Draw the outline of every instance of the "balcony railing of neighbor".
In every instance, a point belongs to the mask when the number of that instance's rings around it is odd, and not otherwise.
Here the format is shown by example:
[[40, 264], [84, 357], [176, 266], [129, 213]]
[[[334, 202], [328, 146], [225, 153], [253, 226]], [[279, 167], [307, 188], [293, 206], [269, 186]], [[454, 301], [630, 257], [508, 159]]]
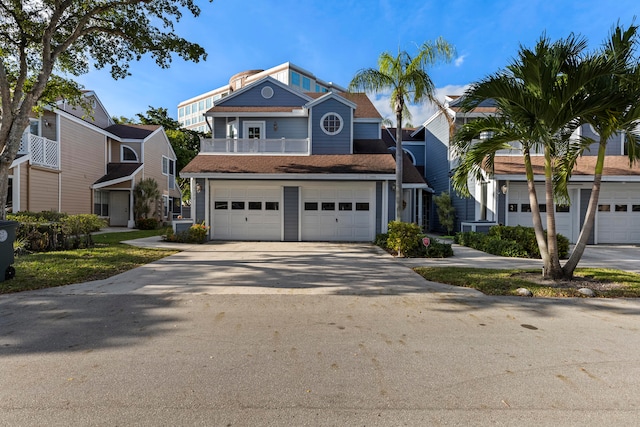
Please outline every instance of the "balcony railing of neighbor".
[[277, 139], [244, 139], [222, 138], [216, 138], [212, 139], [201, 139], [201, 146], [200, 153], [215, 154], [263, 155], [308, 155], [310, 152], [309, 139], [289, 139], [285, 138]]
[[21, 154], [31, 154], [31, 164], [44, 167], [51, 168], [56, 170], [60, 168], [60, 147], [59, 142], [50, 140], [46, 138], [28, 133], [24, 133], [18, 153]]

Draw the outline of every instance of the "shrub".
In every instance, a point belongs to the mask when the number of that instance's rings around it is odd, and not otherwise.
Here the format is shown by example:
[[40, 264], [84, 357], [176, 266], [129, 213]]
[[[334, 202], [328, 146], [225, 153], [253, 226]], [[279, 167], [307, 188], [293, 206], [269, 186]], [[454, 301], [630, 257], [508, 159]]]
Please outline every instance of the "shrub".
[[389, 248], [396, 252], [398, 257], [403, 257], [405, 253], [408, 253], [415, 249], [420, 243], [420, 237], [421, 231], [420, 226], [414, 223], [407, 223], [395, 220], [389, 223], [388, 228], [388, 235], [387, 244]]
[[208, 233], [210, 227], [203, 224], [194, 224], [187, 230], [179, 233], [175, 233], [172, 228], [167, 229], [167, 234], [162, 236], [163, 241], [182, 243], [203, 243], [207, 241]]
[[[467, 232], [457, 233], [454, 239], [455, 242], [461, 245], [471, 247], [491, 254], [509, 257], [540, 258], [540, 253], [533, 227], [515, 226], [506, 226], [498, 225], [490, 228], [487, 234], [475, 232]], [[565, 236], [558, 234], [558, 249], [560, 258], [567, 258], [569, 250], [569, 241]]]
[[159, 221], [155, 218], [139, 218], [136, 222], [136, 228], [140, 229], [141, 230], [153, 230], [157, 229], [159, 225]]
[[448, 193], [442, 192], [440, 196], [433, 197], [437, 207], [437, 212], [441, 226], [444, 227], [449, 235], [451, 234], [454, 227], [455, 221], [455, 208], [452, 204], [452, 200], [451, 197]]
[[[414, 240], [416, 244], [412, 249], [404, 253], [404, 256], [409, 257], [418, 257], [441, 258], [453, 256], [453, 251], [450, 244], [440, 242], [434, 238], [430, 238], [431, 241], [429, 247], [425, 247], [422, 242], [422, 238], [427, 237], [423, 234], [417, 234]], [[389, 237], [389, 233], [382, 233], [377, 235], [374, 244], [375, 244], [385, 250], [396, 253], [396, 250], [389, 246], [388, 241]]]
[[20, 223], [17, 229], [16, 240], [20, 242], [20, 252], [41, 252], [93, 246], [91, 233], [98, 230], [106, 225], [104, 221], [97, 216], [92, 214], [70, 215], [48, 211], [36, 213], [30, 212], [20, 212], [16, 214], [8, 215], [8, 219], [14, 220]]

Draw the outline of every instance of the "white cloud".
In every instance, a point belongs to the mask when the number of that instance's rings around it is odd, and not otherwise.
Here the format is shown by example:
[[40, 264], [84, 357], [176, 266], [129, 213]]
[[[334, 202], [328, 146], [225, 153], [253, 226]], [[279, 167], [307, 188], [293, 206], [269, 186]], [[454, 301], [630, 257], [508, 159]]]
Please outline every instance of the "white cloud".
[[466, 55], [461, 55], [455, 59], [454, 64], [457, 68], [458, 67], [462, 66], [466, 57]]

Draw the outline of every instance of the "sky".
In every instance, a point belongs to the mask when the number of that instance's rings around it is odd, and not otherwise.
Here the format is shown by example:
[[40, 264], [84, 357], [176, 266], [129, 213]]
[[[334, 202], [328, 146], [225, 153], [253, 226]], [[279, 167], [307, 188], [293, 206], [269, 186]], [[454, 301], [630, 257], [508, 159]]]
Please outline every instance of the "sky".
[[[202, 10], [197, 19], [187, 12], [175, 27], [179, 35], [204, 47], [208, 58], [198, 63], [186, 62], [176, 56], [169, 69], [160, 69], [148, 57], [130, 65], [131, 76], [114, 82], [107, 69], [93, 70], [77, 79], [86, 89], [95, 91], [111, 116], [135, 118], [136, 113], [145, 113], [150, 106], [167, 108], [170, 115], [176, 119], [179, 102], [227, 84], [232, 74], [251, 69], [267, 69], [288, 61], [311, 72], [320, 79], [346, 87], [358, 70], [377, 67], [377, 60], [381, 52], [397, 53], [399, 49], [414, 54], [418, 45], [442, 37], [457, 49], [455, 61], [435, 65], [427, 70], [440, 96], [462, 94], [468, 85], [502, 69], [516, 56], [520, 46], [533, 47], [543, 34], [553, 40], [566, 37], [572, 33], [586, 37], [591, 51], [600, 47], [617, 22], [627, 27], [640, 13], [640, 2], [636, 0], [455, 0], [443, 1], [421, 0], [261, 0], [194, 0]], [[383, 117], [393, 119], [388, 94], [369, 95]], [[420, 125], [433, 113], [430, 105], [411, 106], [412, 124]]]

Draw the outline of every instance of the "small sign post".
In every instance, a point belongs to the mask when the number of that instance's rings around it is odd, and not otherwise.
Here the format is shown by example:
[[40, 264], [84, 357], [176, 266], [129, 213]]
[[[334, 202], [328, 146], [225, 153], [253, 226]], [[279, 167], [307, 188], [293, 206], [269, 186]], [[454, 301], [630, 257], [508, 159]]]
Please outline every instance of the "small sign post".
[[423, 243], [425, 247], [428, 247], [430, 244], [430, 238], [428, 237], [424, 237], [422, 240]]

